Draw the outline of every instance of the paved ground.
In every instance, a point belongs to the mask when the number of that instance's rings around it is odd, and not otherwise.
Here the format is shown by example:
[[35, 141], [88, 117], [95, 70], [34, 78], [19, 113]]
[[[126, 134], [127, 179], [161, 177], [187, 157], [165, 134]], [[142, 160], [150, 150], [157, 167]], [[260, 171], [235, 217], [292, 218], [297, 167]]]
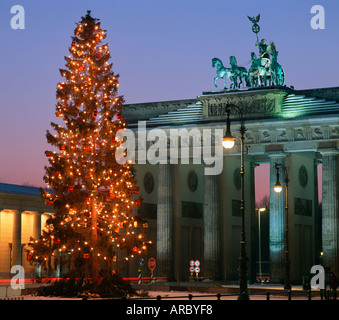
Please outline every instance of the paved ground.
[[[139, 295], [131, 299], [154, 300], [160, 295], [161, 300], [189, 300], [190, 297], [193, 300], [217, 300], [219, 295], [219, 300], [237, 300], [239, 295], [239, 286], [237, 285], [214, 283], [210, 283], [198, 282], [194, 283], [190, 282], [175, 282], [171, 283], [165, 282], [160, 282], [153, 285], [146, 283], [139, 285], [136, 283], [131, 284], [137, 291]], [[268, 284], [264, 285], [252, 284], [247, 286], [250, 300], [267, 300], [267, 292], [269, 292], [269, 300], [288, 300], [288, 291], [283, 289], [283, 285], [278, 285]], [[61, 298], [49, 297], [39, 297], [30, 295], [33, 287], [37, 286], [37, 284], [27, 284], [22, 294], [24, 300], [53, 300]], [[302, 286], [292, 286], [291, 297], [292, 300], [309, 300], [309, 292], [303, 290]], [[320, 290], [312, 290], [311, 295], [311, 300], [321, 300], [320, 294]]]
[[[235, 285], [218, 285], [214, 284], [206, 285], [208, 284], [202, 285], [198, 283], [194, 284], [190, 283], [181, 283], [179, 287], [177, 283], [166, 286], [158, 284], [153, 286], [148, 285], [140, 286], [134, 285], [134, 287], [141, 296], [145, 295], [144, 299], [156, 298], [160, 296], [162, 300], [189, 300], [189, 295], [191, 295], [192, 300], [218, 300], [217, 294], [220, 294], [220, 300], [237, 300], [239, 295], [239, 286]], [[267, 292], [270, 292], [269, 297], [270, 300], [288, 300], [288, 291], [283, 289], [283, 286], [271, 285], [249, 285], [248, 288], [249, 296], [251, 300], [267, 300]], [[308, 300], [309, 298], [308, 292], [303, 290], [302, 286], [293, 286], [291, 296], [292, 300]], [[320, 294], [320, 290], [313, 290], [311, 296], [311, 300], [321, 300]], [[173, 288], [179, 289], [181, 290], [173, 290]], [[139, 297], [134, 297], [137, 299], [142, 299]]]

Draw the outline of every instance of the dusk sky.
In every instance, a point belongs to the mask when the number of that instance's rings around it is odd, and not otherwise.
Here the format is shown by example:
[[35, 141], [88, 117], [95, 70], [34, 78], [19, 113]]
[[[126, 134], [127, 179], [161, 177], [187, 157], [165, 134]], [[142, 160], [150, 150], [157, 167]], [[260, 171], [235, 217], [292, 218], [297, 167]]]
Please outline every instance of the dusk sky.
[[[339, 86], [339, 2], [331, 0], [239, 1], [217, 0], [133, 0], [95, 0], [50, 0], [0, 0], [1, 67], [0, 84], [1, 101], [0, 134], [0, 182], [18, 184], [27, 183], [39, 186], [43, 185], [44, 166], [47, 162], [44, 152], [48, 148], [45, 137], [46, 129], [50, 129], [50, 122], [55, 121], [56, 85], [61, 80], [58, 69], [64, 67], [75, 25], [91, 9], [93, 17], [100, 19], [102, 28], [107, 30], [107, 40], [111, 53], [114, 72], [120, 74], [120, 94], [125, 96], [126, 103], [134, 103], [196, 98], [204, 91], [214, 90], [215, 69], [211, 67], [211, 58], [218, 57], [228, 66], [229, 55], [237, 56], [238, 65], [249, 68], [250, 52], [257, 52], [255, 34], [251, 31], [252, 24], [246, 17], [261, 14], [259, 37], [274, 41], [279, 52], [279, 63], [284, 67], [287, 86], [293, 85], [297, 89]], [[22, 5], [25, 10], [25, 30], [15, 30], [11, 28], [11, 8], [15, 5]], [[322, 5], [325, 10], [325, 30], [312, 30], [310, 23], [312, 18], [311, 9], [315, 5]], [[221, 79], [218, 89], [222, 89]]]

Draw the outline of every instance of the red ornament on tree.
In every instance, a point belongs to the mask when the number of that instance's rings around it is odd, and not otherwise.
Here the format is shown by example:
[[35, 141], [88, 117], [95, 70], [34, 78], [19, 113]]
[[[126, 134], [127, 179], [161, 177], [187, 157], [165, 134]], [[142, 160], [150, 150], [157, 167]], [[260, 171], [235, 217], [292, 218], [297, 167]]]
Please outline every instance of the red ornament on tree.
[[83, 146], [83, 150], [87, 152], [90, 151], [90, 145], [88, 144], [84, 144]]

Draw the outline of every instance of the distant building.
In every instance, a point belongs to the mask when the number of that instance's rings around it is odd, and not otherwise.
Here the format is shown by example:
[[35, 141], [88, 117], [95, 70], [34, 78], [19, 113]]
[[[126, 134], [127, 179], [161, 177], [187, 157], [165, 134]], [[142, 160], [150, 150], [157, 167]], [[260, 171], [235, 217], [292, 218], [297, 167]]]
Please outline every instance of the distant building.
[[36, 269], [30, 265], [24, 249], [26, 248], [31, 236], [37, 238], [41, 234], [41, 229], [50, 215], [53, 214], [53, 208], [44, 204], [39, 189], [40, 188], [0, 183], [0, 278], [9, 278], [11, 267], [15, 265], [22, 265], [25, 270], [25, 274], [27, 278], [36, 276]]

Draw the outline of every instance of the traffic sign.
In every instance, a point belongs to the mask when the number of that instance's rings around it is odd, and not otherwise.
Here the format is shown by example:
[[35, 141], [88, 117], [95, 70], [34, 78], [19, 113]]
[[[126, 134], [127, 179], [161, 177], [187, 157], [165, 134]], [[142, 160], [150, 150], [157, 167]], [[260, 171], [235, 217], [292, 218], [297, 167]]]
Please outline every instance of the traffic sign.
[[141, 260], [140, 258], [138, 262], [139, 266], [144, 266], [145, 265], [145, 261], [142, 257]]
[[151, 270], [155, 270], [154, 269], [156, 265], [156, 260], [154, 258], [150, 258], [148, 261], [148, 266]]
[[195, 268], [194, 267], [190, 267], [189, 271], [190, 269], [190, 272], [194, 272]]
[[200, 268], [199, 267], [195, 267], [195, 269], [194, 269], [196, 273], [199, 273], [200, 272]]
[[193, 260], [190, 261], [190, 266], [194, 266], [195, 265], [195, 261]]
[[195, 266], [198, 267], [200, 266], [200, 261], [198, 260], [197, 259], [194, 263]]

